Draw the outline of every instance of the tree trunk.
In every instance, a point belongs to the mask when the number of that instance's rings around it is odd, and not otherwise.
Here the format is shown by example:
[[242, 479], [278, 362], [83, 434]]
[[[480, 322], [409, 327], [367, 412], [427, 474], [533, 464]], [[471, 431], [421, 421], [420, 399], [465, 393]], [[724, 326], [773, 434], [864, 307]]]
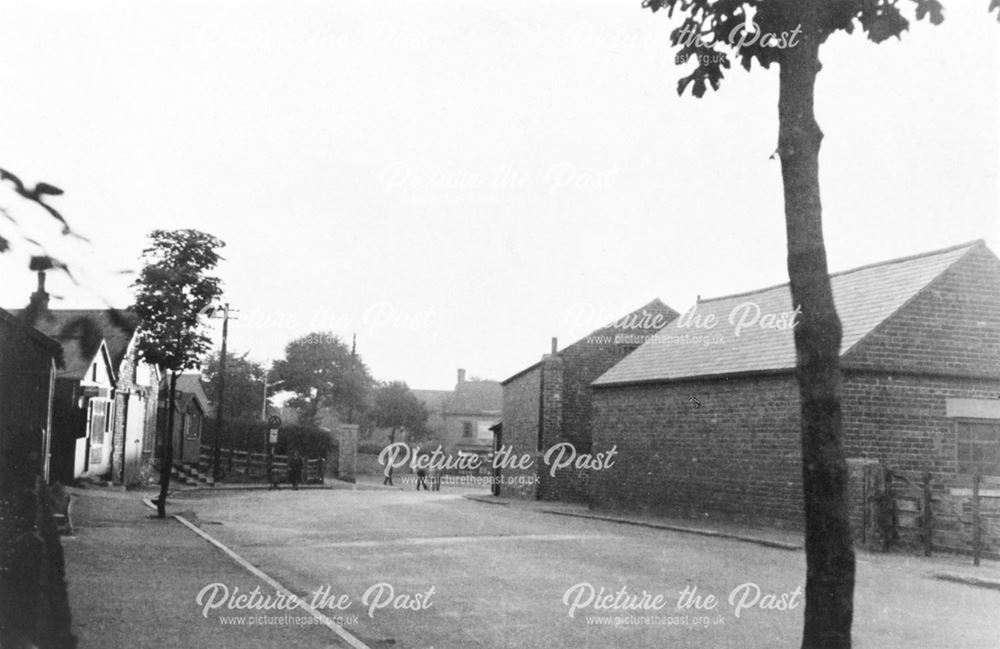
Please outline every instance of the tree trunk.
[[161, 466], [160, 485], [160, 493], [157, 502], [157, 514], [159, 518], [166, 518], [166, 502], [169, 486], [173, 460], [174, 414], [174, 408], [176, 392], [177, 372], [171, 371], [168, 396], [166, 429]]
[[793, 305], [802, 308], [794, 333], [801, 412], [802, 464], [806, 530], [805, 535], [807, 571], [802, 649], [848, 649], [851, 645], [855, 561], [850, 527], [847, 488], [847, 467], [842, 446], [839, 354], [842, 335], [841, 324], [834, 304], [823, 239], [818, 170], [818, 159], [822, 133], [814, 117], [814, 85], [820, 66], [818, 54], [820, 41], [815, 28], [810, 32], [804, 29], [802, 43], [785, 51], [780, 67], [779, 145], [784, 191], [788, 254], [787, 261]]

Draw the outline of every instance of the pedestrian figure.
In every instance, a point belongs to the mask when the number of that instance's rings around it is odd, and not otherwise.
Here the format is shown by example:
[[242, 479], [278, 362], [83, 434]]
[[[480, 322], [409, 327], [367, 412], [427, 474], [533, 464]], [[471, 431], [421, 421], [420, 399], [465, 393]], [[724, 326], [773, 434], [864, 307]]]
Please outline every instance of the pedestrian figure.
[[429, 473], [430, 491], [440, 491], [441, 481], [441, 474], [440, 469], [432, 466], [430, 469]]
[[393, 486], [392, 477], [392, 469], [391, 465], [386, 467], [384, 475], [385, 477], [383, 482], [383, 486]]
[[421, 485], [425, 490], [429, 490], [426, 479], [426, 470], [422, 468], [419, 468], [416, 473], [417, 477], [417, 483], [416, 488], [419, 492]]
[[293, 490], [297, 490], [302, 477], [303, 461], [298, 451], [297, 450], [292, 452], [289, 462], [289, 480], [291, 483]]

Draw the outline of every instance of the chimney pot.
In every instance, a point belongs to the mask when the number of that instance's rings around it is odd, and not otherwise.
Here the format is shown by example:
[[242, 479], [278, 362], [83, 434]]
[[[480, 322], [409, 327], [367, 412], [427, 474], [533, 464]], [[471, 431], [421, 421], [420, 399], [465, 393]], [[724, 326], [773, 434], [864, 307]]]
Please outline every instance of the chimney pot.
[[45, 289], [46, 273], [43, 271], [37, 271], [37, 291], [30, 296], [30, 305], [39, 311], [44, 311], [48, 309], [49, 299], [49, 295]]
[[552, 337], [551, 340], [551, 354], [554, 354], [553, 355], [557, 353], [558, 345], [558, 341], [557, 337]]
[[457, 372], [457, 382], [460, 384], [465, 382], [466, 373], [465, 369], [460, 368]]

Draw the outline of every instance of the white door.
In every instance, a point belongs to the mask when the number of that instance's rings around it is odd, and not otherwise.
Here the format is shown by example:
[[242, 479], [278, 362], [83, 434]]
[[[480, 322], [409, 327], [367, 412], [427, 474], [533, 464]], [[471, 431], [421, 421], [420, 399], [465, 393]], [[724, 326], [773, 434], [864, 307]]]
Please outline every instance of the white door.
[[90, 398], [88, 405], [88, 420], [87, 433], [88, 449], [85, 470], [89, 475], [102, 475], [110, 469], [110, 430], [112, 419], [112, 404], [110, 400], [105, 398]]
[[139, 480], [139, 465], [141, 454], [144, 430], [145, 408], [145, 403], [137, 394], [133, 393], [128, 396], [126, 408], [127, 417], [125, 433], [124, 464], [124, 479], [126, 484], [133, 484]]

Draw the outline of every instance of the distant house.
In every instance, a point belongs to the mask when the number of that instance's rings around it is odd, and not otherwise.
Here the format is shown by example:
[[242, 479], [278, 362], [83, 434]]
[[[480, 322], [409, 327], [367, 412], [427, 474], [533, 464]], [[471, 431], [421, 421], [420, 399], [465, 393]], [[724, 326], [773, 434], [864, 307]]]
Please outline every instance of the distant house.
[[[201, 375], [196, 373], [178, 374], [175, 393], [172, 446], [174, 463], [198, 465], [200, 457], [202, 435], [206, 419], [210, 414], [208, 399]], [[159, 436], [161, 440], [166, 440], [169, 394], [169, 373], [161, 383], [159, 395], [160, 400], [159, 429], [164, 432]], [[157, 456], [162, 456], [162, 448], [157, 451]]]
[[[787, 284], [702, 301], [597, 379], [593, 385], [593, 447], [596, 452], [618, 447], [614, 467], [591, 473], [591, 493], [596, 506], [673, 511], [698, 515], [720, 513], [760, 520], [802, 521], [801, 421], [792, 326], [795, 311]], [[841, 405], [845, 450], [849, 463], [879, 462], [895, 470], [931, 472], [946, 484], [969, 486], [972, 472], [1000, 476], [1000, 261], [981, 241], [885, 262], [831, 275], [833, 294], [843, 328]], [[855, 514], [861, 510], [864, 489], [853, 489]], [[712, 320], [718, 324], [710, 329], [694, 327]]]
[[[559, 351], [554, 338], [551, 353], [502, 382], [502, 428], [498, 429], [500, 443], [511, 448], [514, 456], [535, 456], [562, 442], [571, 443], [578, 453], [590, 453], [592, 444], [591, 382], [624, 358], [650, 336], [675, 318], [677, 313], [658, 299], [654, 300]], [[504, 470], [503, 474], [511, 478], [520, 473], [530, 479], [504, 482], [501, 494], [550, 500], [586, 501], [588, 497], [588, 471], [570, 469], [560, 470], [554, 477], [549, 475], [540, 457], [526, 470]]]
[[[456, 387], [452, 390], [436, 390], [412, 389], [412, 393], [424, 406], [428, 414], [426, 422], [427, 440], [418, 443], [425, 447], [439, 444], [448, 452], [453, 453], [457, 451], [486, 452], [490, 451], [493, 436], [489, 429], [500, 417], [502, 393], [499, 382], [487, 380], [467, 380], [465, 369], [458, 369]], [[367, 431], [363, 441], [377, 445], [389, 444], [391, 436], [391, 429], [376, 428]], [[397, 431], [396, 441], [412, 442], [411, 431]]]
[[502, 388], [499, 382], [488, 380], [466, 380], [466, 373], [464, 369], [458, 369], [457, 382], [454, 391], [444, 403], [441, 415], [443, 426], [442, 444], [447, 451], [452, 452], [463, 451], [468, 452], [487, 453], [492, 450], [493, 434], [490, 429], [499, 420], [502, 409]]
[[57, 361], [61, 359], [61, 345], [0, 308], [0, 404], [4, 404], [0, 411], [0, 472], [6, 477], [16, 474], [31, 475], [40, 474], [48, 481], [51, 443], [51, 423]]
[[136, 317], [128, 311], [111, 309], [70, 310], [49, 308], [44, 273], [39, 273], [38, 290], [32, 294], [29, 308], [16, 312], [18, 316], [61, 345], [64, 365], [57, 371], [56, 392], [53, 414], [53, 438], [51, 468], [51, 479], [67, 482], [80, 477], [93, 477], [130, 485], [145, 482], [149, 476], [155, 434], [156, 392], [158, 377], [156, 369], [138, 359], [136, 351]]

